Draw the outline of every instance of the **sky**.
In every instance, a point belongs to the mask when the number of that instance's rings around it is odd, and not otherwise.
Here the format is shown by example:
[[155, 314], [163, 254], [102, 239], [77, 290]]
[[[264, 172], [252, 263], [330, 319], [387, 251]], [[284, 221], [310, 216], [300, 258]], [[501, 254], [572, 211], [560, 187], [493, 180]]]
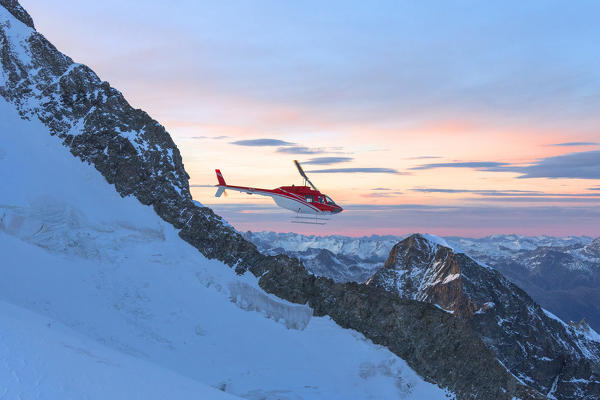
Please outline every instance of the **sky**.
[[[600, 26], [597, 22], [600, 2], [534, 1], [523, 2], [439, 1], [328, 1], [145, 1], [107, 0], [102, 2], [21, 0], [35, 21], [36, 28], [63, 52], [96, 71], [101, 78], [120, 90], [134, 107], [143, 109], [167, 128], [181, 151], [195, 200], [213, 208], [240, 230], [268, 230], [322, 235], [331, 234], [361, 235], [421, 232], [478, 237], [498, 233], [600, 236]], [[215, 168], [220, 168], [229, 184], [268, 188], [303, 183], [292, 164], [294, 158], [301, 161], [315, 185], [346, 209], [323, 226], [291, 224], [292, 213], [277, 208], [270, 199], [229, 192], [229, 197], [214, 198]]]

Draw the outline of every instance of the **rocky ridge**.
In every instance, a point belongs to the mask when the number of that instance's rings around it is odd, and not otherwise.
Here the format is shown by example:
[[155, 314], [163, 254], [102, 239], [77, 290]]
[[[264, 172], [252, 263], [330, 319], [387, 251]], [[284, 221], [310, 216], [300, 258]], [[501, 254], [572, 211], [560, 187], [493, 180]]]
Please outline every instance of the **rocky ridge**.
[[283, 255], [266, 257], [210, 209], [196, 205], [190, 196], [188, 181], [178, 149], [163, 127], [142, 111], [131, 107], [119, 91], [99, 79], [92, 70], [64, 55], [35, 30], [31, 18], [16, 0], [0, 0], [0, 96], [14, 105], [24, 119], [37, 118], [77, 157], [95, 167], [122, 196], [133, 196], [145, 205], [151, 205], [159, 216], [180, 230], [180, 236], [209, 258], [215, 258], [234, 268], [239, 273], [252, 272], [264, 290], [292, 302], [309, 304], [318, 316], [328, 315], [341, 326], [359, 331], [374, 342], [385, 346], [401, 357], [424, 378], [452, 391], [460, 398], [495, 399], [528, 398], [543, 398], [538, 392], [509, 373], [496, 359], [493, 352], [479, 339], [468, 323], [427, 303], [401, 298], [381, 288], [355, 283], [341, 284], [309, 274], [298, 260]]
[[[499, 271], [511, 281], [523, 289], [539, 304], [566, 321], [579, 321], [585, 319], [595, 330], [600, 331], [600, 238], [593, 240], [587, 236], [559, 238], [544, 236], [530, 237], [519, 235], [492, 235], [484, 238], [445, 237], [446, 242]], [[246, 232], [243, 236], [255, 244], [260, 251], [267, 254], [279, 254], [284, 253], [302, 260], [308, 271], [318, 276], [329, 277], [338, 282], [364, 282], [384, 264], [393, 246], [406, 237], [400, 236], [386, 236], [350, 237], [337, 235], [331, 236], [306, 236], [294, 233]]]

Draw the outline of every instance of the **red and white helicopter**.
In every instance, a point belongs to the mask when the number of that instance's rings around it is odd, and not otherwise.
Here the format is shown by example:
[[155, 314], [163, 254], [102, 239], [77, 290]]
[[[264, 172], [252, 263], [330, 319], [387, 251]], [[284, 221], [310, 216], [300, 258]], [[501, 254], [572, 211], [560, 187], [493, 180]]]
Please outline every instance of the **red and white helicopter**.
[[[273, 189], [264, 189], [239, 186], [227, 185], [220, 170], [215, 169], [218, 181], [217, 190], [215, 197], [220, 197], [228, 189], [246, 193], [250, 195], [254, 194], [271, 197], [278, 206], [292, 211], [296, 212], [295, 220], [290, 221], [296, 223], [322, 224], [328, 219], [322, 217], [325, 216], [335, 214], [342, 212], [343, 208], [338, 205], [328, 196], [320, 192], [308, 178], [298, 161], [293, 160], [300, 174], [304, 179], [304, 186], [284, 186]], [[310, 186], [306, 187], [307, 182]]]

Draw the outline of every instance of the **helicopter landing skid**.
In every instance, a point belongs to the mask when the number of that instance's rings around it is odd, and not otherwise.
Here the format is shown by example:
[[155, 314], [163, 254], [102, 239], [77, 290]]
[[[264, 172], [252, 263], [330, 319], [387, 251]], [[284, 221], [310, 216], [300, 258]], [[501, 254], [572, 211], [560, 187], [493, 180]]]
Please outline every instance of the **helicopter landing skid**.
[[317, 215], [313, 216], [315, 217], [309, 216], [305, 216], [298, 214], [290, 221], [293, 223], [314, 224], [320, 225], [324, 225], [327, 223], [321, 221], [327, 221], [331, 219], [327, 218], [324, 218]]

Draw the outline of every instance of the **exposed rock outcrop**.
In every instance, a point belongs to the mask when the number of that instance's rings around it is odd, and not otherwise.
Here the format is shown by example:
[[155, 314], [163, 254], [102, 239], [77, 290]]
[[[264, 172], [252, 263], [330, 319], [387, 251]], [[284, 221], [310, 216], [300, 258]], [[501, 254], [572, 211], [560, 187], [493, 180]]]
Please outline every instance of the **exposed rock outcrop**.
[[0, 0], [0, 5], [10, 12], [15, 18], [23, 23], [30, 28], [34, 28], [33, 20], [26, 10], [21, 6], [17, 0]]

